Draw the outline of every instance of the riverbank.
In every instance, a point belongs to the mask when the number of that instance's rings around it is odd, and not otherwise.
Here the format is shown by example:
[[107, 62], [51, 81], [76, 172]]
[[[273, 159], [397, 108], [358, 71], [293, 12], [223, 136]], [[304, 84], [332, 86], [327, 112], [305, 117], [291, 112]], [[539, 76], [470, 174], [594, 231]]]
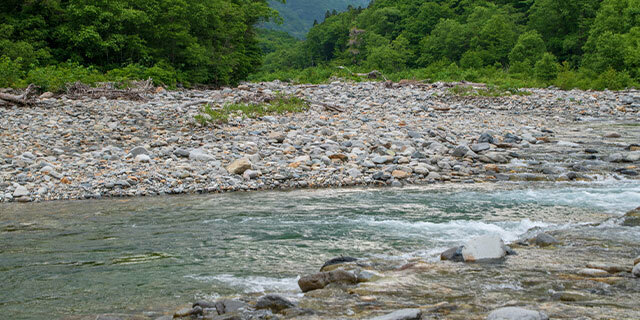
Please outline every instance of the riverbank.
[[[201, 91], [158, 91], [145, 102], [99, 99], [71, 100], [64, 97], [42, 97], [47, 107], [19, 108], [0, 108], [0, 202], [21, 202], [257, 190], [336, 187], [362, 185], [387, 185], [396, 186], [443, 182], [475, 183], [505, 181], [558, 181], [618, 179], [638, 179], [640, 156], [640, 93], [636, 91], [611, 92], [565, 91], [550, 89], [532, 89], [523, 94], [496, 97], [468, 96], [468, 92], [446, 84], [396, 83], [333, 83], [325, 85], [294, 85], [272, 82], [245, 85], [232, 89]], [[206, 102], [215, 105], [258, 99], [278, 92], [303, 98], [313, 104], [307, 112], [250, 119], [237, 114], [219, 126], [202, 126], [194, 120]]]

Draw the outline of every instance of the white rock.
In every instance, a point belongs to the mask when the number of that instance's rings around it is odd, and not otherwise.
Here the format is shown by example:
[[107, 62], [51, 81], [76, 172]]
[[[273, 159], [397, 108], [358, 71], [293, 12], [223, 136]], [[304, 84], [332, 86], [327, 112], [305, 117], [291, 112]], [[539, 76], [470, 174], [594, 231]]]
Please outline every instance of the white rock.
[[640, 278], [640, 264], [636, 264], [632, 271], [632, 273], [635, 277]]
[[548, 320], [549, 318], [547, 315], [541, 312], [515, 307], [505, 307], [492, 311], [488, 316], [486, 320]]
[[20, 185], [18, 186], [17, 186], [13, 193], [13, 197], [18, 198], [16, 197], [29, 196], [30, 194], [30, 193], [27, 188], [21, 185]]
[[148, 155], [144, 154], [140, 154], [136, 156], [135, 159], [136, 162], [141, 162], [146, 163], [150, 162], [151, 158]]
[[209, 161], [214, 161], [215, 157], [209, 154], [209, 153], [202, 149], [195, 149], [189, 152], [189, 159], [191, 160], [208, 162]]
[[370, 320], [407, 320], [420, 319], [422, 314], [421, 309], [401, 309], [385, 315], [376, 317], [374, 318], [370, 318]]
[[498, 235], [486, 235], [482, 236], [476, 237], [468, 241], [464, 246], [462, 253], [463, 257], [466, 262], [470, 262], [496, 259], [500, 259], [506, 256], [506, 252], [504, 243]]

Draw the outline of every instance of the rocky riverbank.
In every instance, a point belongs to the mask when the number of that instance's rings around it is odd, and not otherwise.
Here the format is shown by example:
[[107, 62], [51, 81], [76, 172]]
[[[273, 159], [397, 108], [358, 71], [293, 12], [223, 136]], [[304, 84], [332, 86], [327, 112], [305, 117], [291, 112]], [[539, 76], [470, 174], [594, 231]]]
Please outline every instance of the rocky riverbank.
[[[335, 187], [361, 185], [397, 186], [438, 182], [553, 181], [616, 179], [637, 179], [640, 159], [640, 91], [608, 92], [563, 91], [551, 89], [526, 89], [527, 94], [497, 97], [455, 96], [448, 84], [388, 83], [334, 83], [323, 85], [295, 85], [273, 82], [209, 91], [158, 91], [145, 102], [99, 99], [71, 100], [65, 97], [42, 96], [45, 107], [0, 107], [0, 202], [21, 202], [273, 189]], [[224, 125], [203, 127], [194, 120], [205, 102], [214, 105], [248, 100], [277, 92], [299, 96], [312, 103], [311, 109], [304, 113], [273, 115], [252, 119], [236, 114]]]

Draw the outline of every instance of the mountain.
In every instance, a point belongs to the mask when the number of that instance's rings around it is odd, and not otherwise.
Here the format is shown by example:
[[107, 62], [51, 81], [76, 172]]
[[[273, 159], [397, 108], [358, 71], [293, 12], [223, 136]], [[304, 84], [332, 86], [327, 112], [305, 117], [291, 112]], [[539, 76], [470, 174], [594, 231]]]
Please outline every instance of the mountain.
[[334, 10], [338, 12], [346, 10], [350, 4], [355, 8], [368, 6], [370, 0], [289, 0], [284, 3], [274, 0], [269, 0], [270, 6], [278, 11], [283, 19], [283, 24], [279, 25], [274, 23], [269, 23], [264, 25], [266, 28], [275, 30], [284, 31], [297, 38], [304, 39], [307, 33], [316, 21], [320, 23], [324, 20], [326, 12]]

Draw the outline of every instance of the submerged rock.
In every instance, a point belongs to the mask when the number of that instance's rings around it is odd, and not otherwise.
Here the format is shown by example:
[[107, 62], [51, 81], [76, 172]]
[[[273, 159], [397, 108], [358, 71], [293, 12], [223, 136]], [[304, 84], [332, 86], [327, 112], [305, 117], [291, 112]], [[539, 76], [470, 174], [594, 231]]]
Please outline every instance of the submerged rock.
[[486, 320], [548, 320], [549, 318], [547, 315], [541, 312], [526, 309], [517, 307], [505, 307], [492, 311], [488, 316]]
[[235, 312], [248, 307], [248, 304], [238, 300], [226, 299], [221, 299], [216, 302], [214, 306], [219, 316], [228, 313]]
[[325, 267], [326, 268], [334, 265], [341, 264], [358, 261], [357, 260], [359, 259], [352, 257], [346, 257], [342, 256], [340, 257], [334, 258], [329, 260], [324, 263], [320, 270], [321, 271], [325, 271]]
[[278, 295], [272, 294], [268, 294], [258, 299], [255, 308], [258, 309], [269, 309], [273, 312], [281, 312], [282, 310], [295, 307], [295, 304], [288, 300]]
[[463, 245], [458, 247], [454, 247], [447, 250], [443, 252], [440, 256], [441, 260], [445, 261], [462, 262], [464, 261], [462, 254]]
[[354, 284], [358, 283], [356, 275], [350, 272], [342, 270], [335, 270], [328, 272], [322, 272], [310, 275], [303, 276], [298, 280], [298, 284], [302, 292], [306, 292], [318, 289], [321, 289], [331, 283], [341, 283]]
[[485, 235], [483, 236], [475, 237], [467, 242], [462, 249], [462, 255], [465, 262], [476, 262], [490, 260], [495, 260], [504, 258], [507, 254], [503, 240], [498, 235]]
[[629, 226], [634, 227], [640, 226], [640, 207], [637, 208], [626, 213], [623, 218], [623, 223], [621, 223], [625, 226]]
[[416, 320], [421, 319], [422, 313], [420, 309], [415, 308], [413, 309], [401, 309], [385, 315], [372, 318], [369, 320]]

